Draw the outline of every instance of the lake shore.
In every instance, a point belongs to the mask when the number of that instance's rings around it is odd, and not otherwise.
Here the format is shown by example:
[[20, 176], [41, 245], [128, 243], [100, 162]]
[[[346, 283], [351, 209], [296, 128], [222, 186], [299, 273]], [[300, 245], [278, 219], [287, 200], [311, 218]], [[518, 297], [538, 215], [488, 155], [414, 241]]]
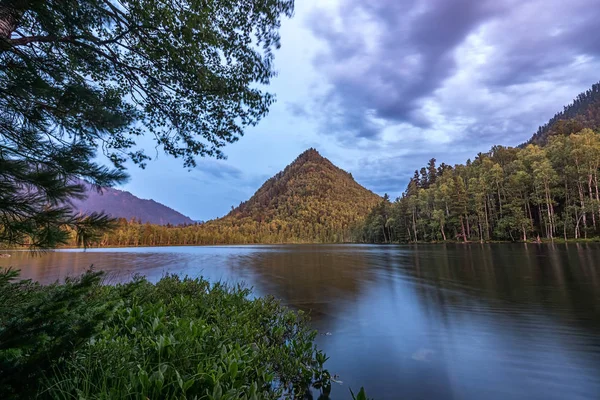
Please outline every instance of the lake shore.
[[[87, 249], [93, 249], [114, 248], [118, 249], [137, 248], [156, 248], [179, 247], [217, 247], [240, 246], [275, 246], [284, 245], [297, 246], [328, 245], [428, 245], [453, 244], [473, 245], [478, 244], [569, 244], [600, 243], [600, 237], [595, 237], [591, 238], [586, 238], [570, 239], [558, 238], [550, 239], [544, 238], [539, 241], [535, 240], [521, 241], [503, 241], [499, 240], [479, 241], [469, 241], [465, 242], [461, 240], [433, 241], [404, 242], [380, 243], [350, 242], [299, 242], [251, 243], [228, 243], [206, 244], [184, 244], [146, 245], [128, 245], [118, 246], [114, 245], [100, 246], [88, 246]], [[82, 247], [74, 246], [62, 246], [56, 248], [36, 251], [40, 252], [58, 250], [71, 250], [82, 249]], [[6, 247], [0, 249], [0, 251], [28, 251], [28, 247]]]

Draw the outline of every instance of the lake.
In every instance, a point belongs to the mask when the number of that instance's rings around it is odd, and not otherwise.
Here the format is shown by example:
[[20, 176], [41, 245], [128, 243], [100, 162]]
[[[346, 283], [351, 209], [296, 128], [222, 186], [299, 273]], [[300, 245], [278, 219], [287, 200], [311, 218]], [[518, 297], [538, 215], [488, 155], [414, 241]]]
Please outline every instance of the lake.
[[377, 246], [373, 245], [307, 245], [183, 247], [101, 249], [56, 251], [32, 258], [27, 252], [9, 252], [13, 257], [0, 259], [0, 267], [11, 265], [22, 269], [22, 276], [46, 283], [82, 272], [90, 265], [109, 272], [109, 281], [115, 282], [130, 279], [133, 274], [143, 274], [154, 282], [166, 273], [204, 277], [212, 281], [244, 282], [259, 295], [273, 294], [290, 307], [310, 311], [314, 328], [319, 329], [318, 344], [331, 357], [326, 366], [344, 382], [333, 386], [332, 399], [350, 399], [348, 388], [365, 387], [369, 396], [382, 399], [600, 399], [600, 244], [541, 245], [523, 244], [458, 245]]

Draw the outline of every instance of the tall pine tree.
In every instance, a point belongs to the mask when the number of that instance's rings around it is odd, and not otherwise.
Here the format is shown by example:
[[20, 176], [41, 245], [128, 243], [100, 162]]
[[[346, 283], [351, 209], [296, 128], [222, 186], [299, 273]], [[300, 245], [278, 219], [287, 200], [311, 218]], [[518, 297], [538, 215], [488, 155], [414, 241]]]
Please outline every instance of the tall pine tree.
[[[186, 167], [193, 167], [197, 156], [223, 157], [221, 147], [238, 139], [246, 127], [256, 124], [266, 113], [274, 97], [260, 90], [273, 76], [273, 49], [279, 46], [279, 28], [282, 17], [293, 13], [293, 0], [158, 1], [152, 0], [3, 0], [0, 4], [0, 243], [52, 247], [67, 240], [66, 226], [75, 229], [83, 244], [111, 222], [103, 215], [75, 216], [66, 203], [69, 198], [85, 195], [80, 178], [99, 186], [110, 186], [125, 180], [124, 165], [127, 160], [143, 166], [148, 157], [136, 144], [137, 136], [148, 135], [169, 155], [182, 158]], [[112, 164], [109, 168], [94, 161], [97, 149], [101, 149]]]

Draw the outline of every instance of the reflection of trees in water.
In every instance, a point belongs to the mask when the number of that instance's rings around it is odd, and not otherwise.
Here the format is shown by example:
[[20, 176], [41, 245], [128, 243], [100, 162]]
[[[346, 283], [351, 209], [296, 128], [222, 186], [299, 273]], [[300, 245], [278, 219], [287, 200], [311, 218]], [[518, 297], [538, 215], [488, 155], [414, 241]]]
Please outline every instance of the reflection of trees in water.
[[249, 280], [259, 293], [272, 295], [282, 300], [285, 304], [311, 313], [314, 323], [331, 318], [338, 318], [348, 302], [357, 301], [361, 295], [361, 287], [369, 275], [369, 256], [360, 247], [348, 246], [288, 246], [275, 251], [256, 252], [242, 257], [236, 257], [235, 262], [231, 264], [232, 271], [238, 270], [250, 275]]
[[600, 323], [600, 272], [595, 261], [600, 250], [598, 244], [575, 244], [563, 245], [511, 244], [425, 245], [411, 246], [284, 246], [245, 248], [221, 248], [195, 252], [77, 253], [50, 252], [37, 257], [30, 257], [25, 253], [13, 253], [12, 257], [0, 260], [0, 266], [23, 267], [24, 277], [47, 283], [69, 275], [77, 275], [93, 264], [99, 269], [109, 269], [114, 281], [129, 279], [134, 272], [149, 275], [149, 279], [160, 278], [166, 271], [193, 276], [203, 275], [212, 280], [244, 281], [256, 287], [258, 294], [272, 294], [291, 306], [311, 311], [316, 322], [330, 318], [343, 318], [344, 311], [357, 304], [367, 290], [398, 278], [410, 282], [424, 304], [445, 313], [454, 307], [465, 307], [464, 294], [478, 300], [486, 299], [495, 300], [494, 307], [504, 307], [504, 311], [517, 313], [524, 309], [544, 309], [551, 315], [577, 320], [596, 329]]
[[600, 329], [600, 272], [594, 259], [600, 250], [600, 246], [593, 244], [543, 245], [533, 244], [478, 244], [458, 245], [427, 245], [411, 246], [411, 265], [405, 268], [408, 274], [426, 283], [415, 288], [424, 301], [431, 306], [442, 306], [440, 312], [446, 312], [446, 307], [461, 307], [465, 301], [464, 294], [482, 300], [495, 300], [493, 307], [503, 312], [518, 314], [525, 311], [531, 312], [537, 308], [546, 310], [550, 315], [584, 324], [589, 328]]
[[172, 272], [182, 272], [194, 277], [201, 275], [184, 267], [189, 264], [198, 264], [198, 260], [192, 260], [187, 254], [142, 252], [94, 252], [74, 251], [70, 252], [56, 251], [50, 251], [35, 253], [23, 251], [15, 252], [11, 258], [11, 263], [0, 263], [0, 268], [10, 266], [17, 269], [21, 269], [21, 278], [30, 279], [45, 284], [52, 283], [58, 280], [63, 280], [67, 277], [79, 276], [91, 267], [105, 272], [104, 281], [109, 284], [117, 283], [131, 280], [133, 276], [137, 274], [146, 276], [150, 281], [156, 281], [172, 268]]

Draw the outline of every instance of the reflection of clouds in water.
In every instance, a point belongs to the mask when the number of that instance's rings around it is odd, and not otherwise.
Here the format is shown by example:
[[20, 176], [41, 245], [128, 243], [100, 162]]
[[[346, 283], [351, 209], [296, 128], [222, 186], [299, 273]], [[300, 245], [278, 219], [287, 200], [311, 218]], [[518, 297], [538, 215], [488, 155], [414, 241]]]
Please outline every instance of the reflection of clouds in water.
[[420, 348], [420, 349], [413, 353], [411, 357], [413, 360], [423, 362], [429, 362], [431, 358], [435, 353], [434, 351], [430, 349]]

